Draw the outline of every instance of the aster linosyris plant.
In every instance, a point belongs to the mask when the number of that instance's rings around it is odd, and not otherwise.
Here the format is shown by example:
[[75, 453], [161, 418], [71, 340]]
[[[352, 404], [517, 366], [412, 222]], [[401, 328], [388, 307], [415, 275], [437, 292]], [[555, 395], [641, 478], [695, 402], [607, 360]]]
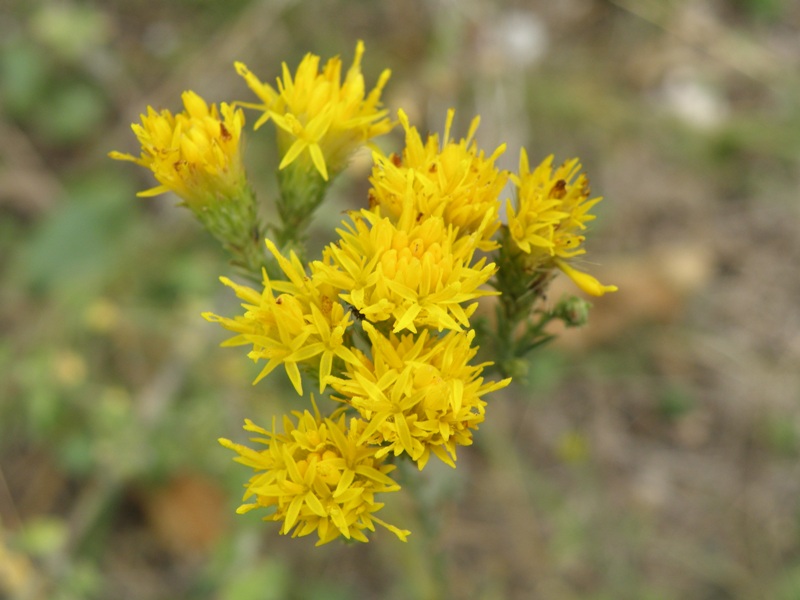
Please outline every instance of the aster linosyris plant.
[[595, 277], [574, 267], [571, 263], [586, 252], [584, 245], [587, 224], [596, 217], [589, 212], [602, 198], [592, 198], [587, 176], [581, 172], [581, 165], [577, 159], [572, 159], [553, 169], [553, 155], [546, 157], [534, 170], [530, 169], [527, 152], [523, 147], [520, 154], [519, 172], [510, 176], [516, 191], [516, 199], [507, 201], [507, 224], [501, 227], [501, 243], [494, 256], [499, 268], [491, 285], [502, 292], [496, 309], [494, 351], [500, 371], [509, 375], [524, 375], [526, 368], [525, 355], [554, 337], [547, 329], [552, 320], [559, 320], [569, 327], [585, 325], [589, 302], [577, 297], [564, 297], [551, 308], [541, 308], [541, 302], [551, 281], [560, 272], [565, 274], [586, 294], [598, 297], [617, 290], [617, 286], [601, 284]]
[[255, 124], [256, 129], [269, 120], [275, 124], [279, 154], [282, 158], [278, 166], [281, 197], [277, 205], [284, 222], [284, 228], [276, 230], [277, 241], [281, 245], [302, 233], [309, 217], [321, 201], [329, 183], [346, 165], [354, 152], [375, 137], [389, 132], [393, 126], [386, 109], [381, 108], [381, 94], [391, 74], [388, 68], [382, 72], [374, 88], [367, 94], [361, 63], [365, 48], [360, 40], [356, 46], [354, 61], [342, 79], [342, 60], [338, 57], [330, 58], [320, 70], [320, 56], [309, 53], [302, 60], [293, 75], [286, 63], [282, 64], [282, 74], [275, 87], [263, 82], [241, 62], [236, 63], [236, 69], [262, 103], [242, 102], [238, 104], [263, 112]]
[[185, 110], [174, 115], [168, 110], [157, 111], [151, 107], [141, 117], [141, 124], [132, 124], [132, 129], [142, 147], [140, 157], [115, 151], [108, 154], [111, 158], [133, 162], [150, 170], [160, 185], [138, 193], [139, 197], [149, 197], [171, 192], [177, 195], [201, 222], [230, 252], [234, 263], [246, 275], [260, 270], [263, 263], [263, 252], [258, 241], [262, 236], [255, 197], [247, 181], [242, 156], [242, 132], [245, 122], [243, 111], [230, 104], [210, 105], [196, 93], [187, 90], [182, 96]]
[[[576, 296], [550, 302], [545, 295], [552, 278], [563, 272], [584, 292], [597, 297], [616, 290], [580, 269], [592, 208], [598, 203], [576, 158], [554, 169], [552, 156], [531, 170], [524, 148], [516, 174], [497, 166], [506, 144], [486, 153], [475, 140], [480, 118], [472, 118], [465, 137], [454, 136], [455, 111], [448, 110], [443, 134], [422, 135], [403, 110], [396, 112], [404, 133], [404, 145], [392, 153], [378, 149], [371, 141], [394, 126], [380, 99], [390, 71], [384, 70], [368, 93], [361, 67], [365, 46], [358, 41], [353, 62], [343, 77], [341, 59], [307, 54], [293, 73], [284, 62], [275, 86], [264, 83], [241, 62], [234, 67], [260, 102], [210, 105], [192, 91], [184, 94], [184, 112], [150, 109], [133, 128], [142, 148], [139, 156], [112, 151], [111, 158], [132, 161], [152, 171], [159, 185], [139, 195], [174, 192], [229, 252], [246, 284], [226, 275], [220, 278], [240, 302], [237, 315], [208, 310], [202, 316], [233, 334], [222, 346], [238, 348], [261, 369], [252, 384], [285, 382], [295, 409], [268, 430], [246, 418], [244, 429], [254, 435], [249, 445], [223, 438], [218, 441], [252, 471], [239, 512], [257, 510], [294, 538], [315, 534], [320, 545], [337, 539], [366, 542], [379, 527], [405, 542], [410, 532], [378, 518], [386, 494], [397, 492], [433, 461], [456, 468], [460, 447], [472, 446], [497, 392], [525, 374], [529, 353], [553, 337], [548, 325], [556, 320], [573, 327], [585, 323], [589, 304]], [[315, 259], [306, 259], [307, 226], [334, 179], [360, 147], [373, 150], [369, 188], [358, 208], [349, 210]], [[272, 121], [276, 131], [278, 196], [271, 199], [278, 221], [260, 226], [256, 198], [245, 175], [241, 150], [245, 135], [243, 109], [260, 111], [253, 129]], [[504, 205], [503, 190], [510, 180], [515, 193]]]
[[472, 433], [484, 419], [486, 402], [480, 397], [510, 384], [510, 379], [485, 383], [480, 373], [489, 363], [470, 365], [478, 350], [473, 344], [475, 331], [451, 331], [440, 337], [427, 328], [418, 335], [409, 334], [385, 336], [367, 322], [363, 323], [371, 344], [371, 359], [356, 349], [362, 360], [356, 363], [347, 363], [345, 372], [341, 378], [331, 377], [331, 385], [341, 396], [341, 400], [354, 408], [368, 424], [362, 435], [362, 441], [380, 447], [375, 456], [405, 454], [423, 470], [432, 454], [454, 468], [457, 447], [472, 445]]
[[530, 169], [527, 152], [522, 148], [518, 174], [511, 176], [517, 191], [516, 207], [509, 199], [507, 206], [508, 214], [508, 231], [512, 245], [518, 250], [527, 270], [535, 276], [546, 276], [555, 268], [561, 270], [585, 293], [596, 296], [617, 290], [616, 286], [602, 284], [590, 275], [579, 270], [570, 264], [577, 257], [586, 253], [584, 246], [586, 223], [596, 218], [589, 211], [601, 201], [601, 197], [590, 198], [591, 194], [586, 174], [580, 173], [581, 167], [578, 159], [571, 159], [554, 169], [552, 154], [534, 169]]
[[390, 321], [395, 332], [407, 329], [415, 333], [418, 326], [431, 327], [439, 331], [469, 327], [469, 317], [478, 306], [474, 301], [493, 292], [481, 288], [495, 272], [495, 265], [487, 262], [485, 257], [475, 258], [479, 234], [459, 238], [455, 227], [446, 225], [441, 217], [431, 217], [418, 221], [414, 217], [414, 212], [409, 206], [398, 223], [367, 210], [352, 214], [352, 222], [339, 232], [341, 241], [327, 246], [323, 260], [311, 264], [314, 271], [333, 286], [345, 290], [341, 298], [370, 320], [375, 322]]
[[268, 247], [278, 261], [287, 280], [272, 280], [264, 273], [263, 290], [259, 292], [247, 286], [240, 285], [225, 277], [221, 278], [222, 282], [232, 288], [240, 299], [245, 301], [245, 313], [232, 319], [216, 315], [210, 312], [202, 313], [207, 320], [220, 323], [223, 327], [238, 334], [224, 343], [225, 346], [253, 346], [247, 356], [255, 361], [266, 360], [266, 364], [254, 382], [255, 384], [282, 364], [297, 394], [304, 395], [299, 366], [311, 367], [320, 383], [320, 392], [323, 392], [335, 358], [348, 362], [356, 362], [357, 358], [345, 343], [345, 335], [354, 318], [337, 299], [338, 290], [317, 278], [308, 278], [294, 252], [289, 259], [282, 256], [274, 244], [267, 239]]
[[240, 506], [237, 512], [244, 513], [254, 509], [269, 509], [273, 511], [263, 519], [281, 522], [281, 533], [296, 537], [317, 533], [319, 546], [340, 537], [363, 542], [369, 541], [365, 532], [375, 530], [375, 524], [384, 527], [404, 541], [410, 532], [389, 524], [374, 515], [384, 505], [375, 499], [375, 495], [396, 491], [401, 488], [389, 475], [396, 467], [376, 455], [375, 448], [359, 442], [366, 424], [356, 418], [347, 419], [343, 413], [336, 417], [325, 418], [307, 411], [293, 411], [294, 420], [288, 415], [283, 418], [284, 433], [266, 430], [247, 419], [244, 429], [262, 436], [251, 440], [263, 449], [258, 450], [221, 438], [220, 443], [238, 454], [237, 461], [253, 469], [255, 473], [246, 486], [244, 500], [255, 500]]
[[411, 199], [414, 217], [421, 220], [430, 217], [441, 217], [445, 224], [454, 226], [459, 236], [470, 235], [478, 231], [477, 248], [486, 251], [497, 247], [492, 238], [500, 225], [499, 212], [501, 204], [499, 198], [508, 178], [508, 173], [497, 168], [494, 161], [505, 151], [505, 145], [501, 145], [488, 157], [479, 149], [474, 138], [480, 121], [479, 116], [473, 119], [466, 137], [456, 142], [450, 137], [455, 111], [449, 109], [442, 140], [435, 134], [429, 135], [424, 142], [417, 129], [411, 125], [406, 114], [401, 110], [397, 113], [405, 132], [405, 146], [401, 154], [375, 152], [375, 165], [371, 178], [370, 203], [372, 208], [379, 207], [381, 214], [398, 220], [405, 209], [407, 199]]
[[190, 90], [182, 94], [185, 110], [174, 115], [168, 110], [157, 111], [149, 106], [146, 115], [141, 115], [141, 124], [133, 124], [132, 128], [141, 146], [140, 157], [115, 151], [108, 154], [114, 159], [131, 161], [151, 170], [160, 185], [138, 193], [142, 198], [174, 191], [192, 211], [200, 212], [216, 202], [228, 201], [238, 196], [246, 185], [245, 173], [241, 153], [241, 135], [245, 120], [242, 111], [224, 102], [219, 108], [213, 104], [209, 106], [200, 96]]
[[367, 95], [361, 65], [365, 47], [360, 40], [356, 45], [355, 57], [342, 82], [341, 78], [342, 62], [339, 57], [331, 58], [320, 71], [320, 57], [310, 53], [304, 57], [293, 76], [285, 62], [282, 66], [282, 77], [277, 80], [277, 89], [263, 83], [240, 62], [236, 63], [237, 72], [244, 78], [253, 92], [262, 100], [262, 104], [241, 104], [262, 110], [263, 114], [255, 124], [256, 129], [270, 119], [278, 127], [278, 144], [282, 157], [278, 169], [283, 169], [296, 162], [315, 169], [326, 180], [343, 168], [353, 151], [374, 137], [389, 132], [392, 127], [387, 110], [381, 108], [380, 96], [392, 72], [387, 69], [382, 72], [375, 87]]

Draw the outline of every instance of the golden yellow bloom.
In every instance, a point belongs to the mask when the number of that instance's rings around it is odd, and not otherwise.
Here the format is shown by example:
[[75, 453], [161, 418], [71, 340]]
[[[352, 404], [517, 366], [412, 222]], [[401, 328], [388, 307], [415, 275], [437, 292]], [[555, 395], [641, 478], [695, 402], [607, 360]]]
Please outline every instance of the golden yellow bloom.
[[374, 152], [375, 165], [371, 178], [370, 203], [374, 206], [380, 206], [381, 214], [397, 219], [403, 210], [405, 199], [412, 198], [417, 219], [423, 219], [432, 216], [443, 217], [445, 224], [459, 227], [459, 235], [480, 232], [478, 248], [485, 251], [495, 248], [497, 243], [489, 241], [499, 227], [500, 194], [508, 178], [508, 172], [498, 170], [494, 163], [496, 159], [506, 148], [502, 144], [488, 157], [478, 151], [474, 136], [479, 124], [479, 116], [473, 119], [467, 137], [455, 142], [449, 138], [454, 115], [453, 109], [448, 111], [444, 134], [441, 144], [437, 134], [430, 135], [424, 143], [417, 129], [411, 126], [405, 113], [399, 110], [399, 118], [406, 132], [406, 144], [401, 157]]
[[410, 532], [390, 525], [373, 515], [384, 505], [374, 500], [375, 494], [396, 491], [401, 488], [388, 474], [396, 468], [376, 456], [375, 449], [359, 442], [365, 426], [361, 420], [351, 419], [348, 427], [344, 414], [335, 419], [305, 413], [293, 412], [297, 420], [297, 426], [289, 416], [283, 417], [284, 433], [269, 432], [247, 419], [243, 429], [264, 436], [251, 439], [256, 443], [264, 445], [265, 449], [257, 450], [223, 439], [218, 440], [222, 445], [238, 453], [237, 461], [253, 469], [255, 474], [246, 485], [244, 500], [254, 497], [255, 502], [244, 504], [236, 511], [241, 514], [257, 508], [268, 508], [274, 511], [263, 520], [283, 522], [280, 534], [292, 533], [292, 537], [304, 536], [316, 532], [319, 538], [317, 545], [325, 544], [340, 536], [367, 543], [366, 531], [374, 531], [376, 522], [405, 541]]
[[522, 148], [519, 174], [510, 176], [517, 189], [516, 207], [509, 201], [507, 206], [509, 234], [518, 249], [526, 254], [526, 264], [530, 270], [544, 271], [557, 267], [572, 279], [584, 292], [597, 296], [618, 290], [616, 286], [600, 284], [595, 278], [570, 266], [567, 261], [586, 252], [582, 245], [586, 237], [580, 233], [586, 229], [585, 223], [596, 217], [588, 212], [602, 197], [589, 199], [590, 193], [587, 176], [580, 172], [581, 166], [578, 159], [568, 160], [554, 171], [552, 166], [553, 156], [548, 157], [531, 172], [526, 151]]
[[210, 106], [194, 92], [188, 91], [181, 96], [186, 110], [174, 115], [168, 110], [156, 111], [149, 106], [147, 115], [141, 115], [141, 124], [133, 124], [132, 128], [142, 146], [140, 157], [118, 152], [108, 153], [111, 158], [131, 161], [151, 170], [160, 185], [138, 193], [142, 197], [153, 196], [171, 191], [175, 193], [191, 208], [197, 212], [216, 202], [239, 199], [247, 188], [240, 150], [241, 133], [245, 118], [242, 111], [223, 102], [218, 110], [214, 103]]
[[244, 301], [245, 313], [232, 319], [205, 312], [202, 316], [209, 321], [219, 323], [225, 328], [238, 334], [225, 342], [224, 346], [253, 345], [247, 356], [254, 361], [267, 360], [266, 365], [253, 383], [258, 382], [282, 363], [298, 395], [303, 395], [301, 375], [298, 365], [306, 365], [319, 374], [320, 392], [324, 391], [326, 380], [331, 372], [334, 359], [338, 358], [346, 362], [358, 362], [357, 358], [345, 343], [345, 332], [352, 323], [349, 312], [345, 310], [337, 298], [339, 291], [319, 279], [307, 277], [298, 258], [292, 252], [289, 260], [283, 257], [271, 241], [267, 240], [267, 246], [276, 258], [289, 281], [271, 280], [264, 271], [264, 290], [260, 292], [246, 286], [239, 285], [224, 277], [220, 278], [223, 283], [233, 289], [238, 297]]
[[363, 325], [371, 342], [372, 360], [362, 354], [360, 363], [348, 363], [346, 377], [330, 377], [330, 385], [343, 396], [342, 400], [356, 409], [368, 425], [361, 435], [360, 442], [380, 445], [375, 457], [382, 457], [391, 452], [396, 456], [406, 453], [422, 470], [432, 453], [449, 465], [455, 468], [456, 446], [472, 445], [472, 432], [484, 419], [486, 402], [481, 399], [483, 395], [506, 386], [511, 379], [484, 383], [480, 375], [487, 363], [472, 366], [468, 364], [478, 350], [472, 346], [475, 331], [452, 331], [440, 338], [424, 329], [417, 337], [411, 334], [386, 337], [365, 321]]
[[373, 137], [386, 133], [393, 127], [387, 116], [388, 111], [380, 108], [380, 95], [390, 76], [390, 70], [383, 70], [374, 89], [365, 98], [365, 82], [360, 68], [364, 47], [363, 42], [358, 41], [354, 60], [342, 83], [341, 78], [342, 63], [340, 57], [330, 58], [320, 73], [319, 68], [320, 56], [306, 54], [293, 77], [284, 62], [282, 78], [277, 81], [277, 90], [263, 83], [240, 62], [235, 63], [236, 70], [264, 104], [240, 104], [265, 111], [255, 125], [256, 128], [271, 118], [278, 128], [279, 149], [283, 157], [278, 168], [283, 169], [295, 161], [301, 161], [316, 169], [325, 180], [342, 169], [353, 151]]
[[476, 244], [475, 235], [457, 238], [455, 228], [445, 226], [442, 217], [432, 217], [416, 222], [411, 211], [405, 211], [397, 224], [366, 210], [352, 214], [353, 225], [346, 225], [347, 230], [337, 230], [342, 240], [325, 248], [324, 261], [315, 261], [311, 266], [314, 277], [344, 291], [340, 296], [368, 320], [375, 322], [391, 319], [393, 331], [417, 331], [417, 326], [456, 330], [469, 327], [469, 317], [477, 307], [477, 302], [463, 308], [462, 304], [496, 292], [478, 289], [495, 273], [495, 265], [482, 258], [472, 265]]

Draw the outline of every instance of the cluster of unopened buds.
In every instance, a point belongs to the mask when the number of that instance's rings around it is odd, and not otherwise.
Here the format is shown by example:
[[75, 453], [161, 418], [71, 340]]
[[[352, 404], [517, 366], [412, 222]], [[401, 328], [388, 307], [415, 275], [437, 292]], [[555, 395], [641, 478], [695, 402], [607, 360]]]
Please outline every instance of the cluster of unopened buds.
[[[499, 169], [495, 163], [506, 147], [485, 154], [474, 141], [479, 119], [475, 117], [465, 138], [451, 138], [454, 111], [448, 111], [443, 135], [421, 136], [402, 110], [394, 121], [380, 99], [390, 74], [387, 69], [367, 94], [360, 65], [364, 46], [359, 41], [353, 63], [343, 78], [340, 58], [332, 58], [320, 69], [320, 57], [308, 53], [293, 74], [285, 63], [276, 87], [263, 83], [240, 62], [234, 66], [260, 102], [210, 105], [193, 92], [183, 93], [184, 111], [176, 114], [150, 109], [133, 128], [142, 148], [140, 156], [111, 152], [112, 158], [132, 161], [151, 170], [159, 185], [138, 195], [174, 192], [231, 254], [232, 264], [249, 285], [220, 278], [241, 299], [243, 312], [230, 318], [206, 312], [203, 317], [236, 334], [223, 345], [245, 347], [249, 358], [264, 365], [256, 382], [282, 367], [297, 394], [309, 404], [266, 429], [246, 419], [254, 448], [223, 439], [219, 443], [237, 453], [236, 460], [253, 469], [239, 512], [265, 508], [266, 519], [281, 522], [281, 533], [299, 536], [317, 533], [320, 545], [341, 537], [364, 542], [377, 523], [404, 540], [409, 533], [375, 516], [384, 505], [375, 497], [401, 489], [392, 475], [400, 460], [410, 460], [423, 470], [432, 456], [455, 468], [458, 447], [472, 444], [473, 434], [485, 417], [486, 395], [508, 385], [512, 376], [522, 375], [525, 354], [551, 337], [545, 327], [556, 318], [570, 325], [583, 324], [586, 303], [569, 297], [547, 309], [543, 294], [554, 275], [562, 271], [584, 292], [597, 296], [616, 290], [573, 266], [581, 255], [590, 209], [596, 204], [577, 159], [555, 167], [550, 156], [532, 170], [523, 148], [516, 174]], [[307, 260], [304, 244], [312, 214], [324, 199], [331, 181], [345, 168], [354, 152], [365, 146], [371, 150], [373, 165], [363, 209], [351, 211], [317, 260]], [[242, 145], [245, 122], [243, 109], [260, 111], [254, 129], [271, 120], [277, 132], [279, 197], [275, 199], [279, 222], [263, 225], [243, 166]], [[406, 142], [400, 151], [386, 154], [370, 141], [401, 124]], [[475, 315], [480, 298], [491, 297], [494, 314]], [[479, 345], [489, 346], [494, 362], [475, 362]], [[516, 190], [511, 199], [502, 198], [508, 180]], [[323, 401], [333, 408], [325, 413], [318, 408]], [[502, 379], [483, 379], [492, 371]]]

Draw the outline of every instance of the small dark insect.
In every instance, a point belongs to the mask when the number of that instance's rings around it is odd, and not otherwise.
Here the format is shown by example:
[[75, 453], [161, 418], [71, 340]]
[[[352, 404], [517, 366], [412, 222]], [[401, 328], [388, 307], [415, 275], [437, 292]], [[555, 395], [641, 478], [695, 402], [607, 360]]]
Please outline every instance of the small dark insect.
[[364, 314], [359, 311], [356, 307], [348, 303], [346, 303], [349, 311], [358, 321], [362, 321], [366, 318]]

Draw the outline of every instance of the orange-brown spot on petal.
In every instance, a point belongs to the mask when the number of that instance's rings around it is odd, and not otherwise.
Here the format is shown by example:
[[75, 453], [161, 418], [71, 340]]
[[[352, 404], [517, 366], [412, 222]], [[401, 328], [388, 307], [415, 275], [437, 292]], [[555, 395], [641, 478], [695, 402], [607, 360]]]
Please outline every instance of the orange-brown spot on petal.
[[562, 179], [558, 179], [555, 183], [552, 188], [550, 194], [550, 198], [558, 199], [562, 199], [566, 194], [566, 181]]

